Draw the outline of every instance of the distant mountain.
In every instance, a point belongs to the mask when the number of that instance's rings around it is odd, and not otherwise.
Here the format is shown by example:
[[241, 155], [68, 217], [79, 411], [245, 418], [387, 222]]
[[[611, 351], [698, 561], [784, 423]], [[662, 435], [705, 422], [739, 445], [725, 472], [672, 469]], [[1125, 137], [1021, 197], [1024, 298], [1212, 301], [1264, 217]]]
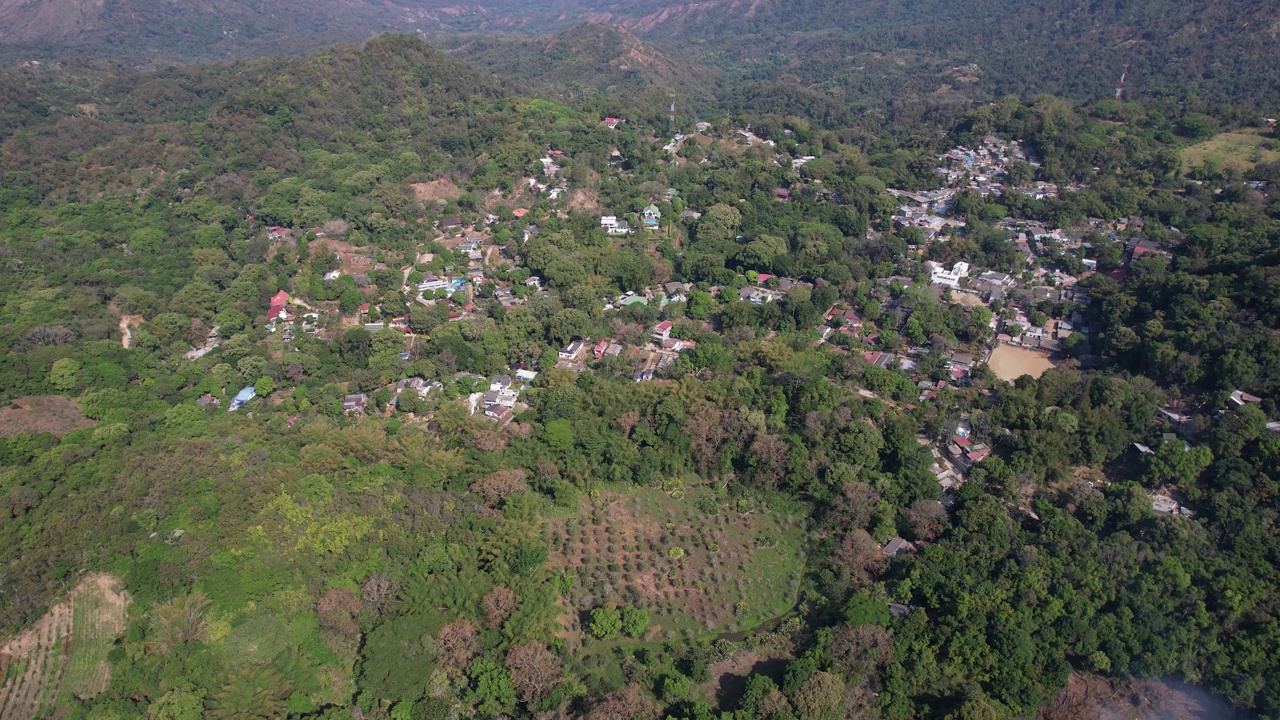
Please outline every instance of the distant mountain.
[[660, 49], [619, 26], [590, 22], [550, 35], [492, 34], [429, 34], [430, 41], [455, 57], [515, 81], [523, 87], [563, 94], [607, 94], [635, 99], [657, 99], [671, 97], [682, 103], [715, 101], [718, 72]]

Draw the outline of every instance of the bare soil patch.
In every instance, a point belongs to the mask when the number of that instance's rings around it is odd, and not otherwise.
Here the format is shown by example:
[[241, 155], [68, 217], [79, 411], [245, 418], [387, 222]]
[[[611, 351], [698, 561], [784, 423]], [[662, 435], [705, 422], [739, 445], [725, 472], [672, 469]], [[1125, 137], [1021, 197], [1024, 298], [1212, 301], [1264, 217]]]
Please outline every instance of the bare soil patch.
[[592, 189], [581, 188], [572, 190], [567, 194], [567, 207], [569, 210], [587, 213], [595, 213], [600, 211], [601, 207], [598, 201], [598, 193]]
[[423, 203], [445, 202], [449, 200], [455, 200], [463, 195], [462, 189], [448, 179], [440, 179], [425, 183], [412, 183], [408, 186], [413, 193], [416, 201]]
[[144, 322], [144, 318], [140, 315], [133, 315], [123, 314], [119, 321], [119, 328], [121, 332], [121, 340], [122, 348], [126, 349], [130, 349], [132, 345], [132, 327], [140, 326]]
[[1030, 375], [1034, 378], [1038, 378], [1045, 372], [1056, 365], [1043, 353], [1008, 345], [1002, 343], [996, 348], [988, 362], [989, 367], [996, 376], [1002, 380], [1012, 382], [1023, 375]]
[[0, 408], [0, 436], [8, 437], [31, 431], [46, 432], [60, 436], [72, 430], [92, 428], [96, 423], [82, 414], [79, 406], [74, 400], [61, 396], [27, 396], [13, 400], [12, 405]]

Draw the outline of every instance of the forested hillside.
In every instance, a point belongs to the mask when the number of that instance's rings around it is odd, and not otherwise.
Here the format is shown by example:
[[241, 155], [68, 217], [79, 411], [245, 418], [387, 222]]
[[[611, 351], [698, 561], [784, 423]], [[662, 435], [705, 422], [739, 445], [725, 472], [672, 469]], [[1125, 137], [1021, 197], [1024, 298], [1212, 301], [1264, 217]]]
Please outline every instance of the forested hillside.
[[[134, 64], [308, 52], [335, 41], [358, 41], [387, 30], [422, 32], [484, 66], [515, 79], [572, 90], [613, 86], [631, 90], [652, 84], [706, 97], [711, 78], [688, 82], [691, 62], [711, 66], [739, 80], [786, 82], [818, 90], [840, 102], [863, 106], [952, 92], [968, 99], [1046, 92], [1086, 102], [1110, 96], [1124, 66], [1130, 67], [1129, 91], [1135, 98], [1194, 97], [1274, 110], [1280, 59], [1274, 51], [1280, 5], [1274, 0], [1260, 2], [1180, 0], [1160, 3], [942, 0], [844, 2], [840, 0], [713, 0], [693, 4], [662, 0], [622, 4], [586, 0], [528, 3], [494, 0], [459, 5], [431, 0], [272, 3], [265, 6], [234, 0], [188, 5], [141, 0], [93, 4], [64, 3], [57, 0], [6, 0], [0, 4], [0, 56], [14, 62], [91, 56], [117, 58]], [[621, 67], [635, 44], [626, 31], [660, 47], [670, 56], [650, 64], [633, 55], [630, 69]], [[628, 30], [582, 29], [581, 24], [620, 26]], [[550, 34], [574, 28], [569, 37]]]
[[[504, 81], [404, 34], [307, 55], [129, 73], [103, 65], [23, 69], [7, 87], [0, 150], [0, 640], [0, 717], [110, 720], [142, 718], [772, 720], [1162, 717], [1186, 709], [1164, 680], [1188, 681], [1244, 713], [1280, 719], [1280, 162], [1280, 138], [1248, 99], [1077, 103], [1042, 93], [975, 104], [956, 94], [865, 109], [781, 77], [724, 88], [715, 114], [679, 116], [673, 141], [665, 106], [635, 100], [666, 88], [645, 80], [582, 80], [580, 96], [553, 89], [611, 53], [549, 53], [554, 83]], [[698, 84], [680, 60], [663, 61], [676, 90]], [[630, 37], [588, 27], [590, 38]]]
[[719, 93], [718, 72], [677, 55], [673, 56], [638, 38], [622, 27], [587, 23], [550, 36], [517, 34], [441, 33], [428, 35], [432, 42], [459, 59], [490, 70], [526, 91], [575, 95], [605, 93], [636, 108], [648, 102], [657, 112], [674, 99], [686, 114], [693, 108], [708, 110], [715, 106]]

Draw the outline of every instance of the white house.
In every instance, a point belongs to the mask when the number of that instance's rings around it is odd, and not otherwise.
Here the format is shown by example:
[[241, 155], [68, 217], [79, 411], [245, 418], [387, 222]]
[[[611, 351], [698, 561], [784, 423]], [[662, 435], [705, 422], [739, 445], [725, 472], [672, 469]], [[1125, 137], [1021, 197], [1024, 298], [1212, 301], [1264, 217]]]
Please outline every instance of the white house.
[[616, 216], [601, 216], [601, 226], [606, 229], [607, 235], [625, 235], [631, 233], [632, 229], [627, 221], [618, 219]]
[[931, 273], [931, 283], [937, 285], [944, 285], [953, 288], [958, 288], [960, 280], [968, 276], [970, 267], [966, 262], [956, 262], [950, 270], [946, 270], [943, 266], [935, 264], [932, 268]]

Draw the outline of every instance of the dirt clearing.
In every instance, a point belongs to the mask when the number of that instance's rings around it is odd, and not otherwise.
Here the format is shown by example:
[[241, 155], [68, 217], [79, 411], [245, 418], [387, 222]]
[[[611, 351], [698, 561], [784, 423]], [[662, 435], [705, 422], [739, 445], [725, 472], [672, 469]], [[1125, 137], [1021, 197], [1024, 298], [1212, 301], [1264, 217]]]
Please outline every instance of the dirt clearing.
[[129, 597], [118, 580], [108, 575], [98, 574], [84, 577], [65, 600], [55, 605], [29, 629], [3, 642], [0, 652], [0, 716], [9, 720], [25, 720], [49, 714], [64, 701], [73, 697], [90, 698], [103, 691], [110, 680], [110, 667], [106, 658], [112, 643], [124, 630]]
[[455, 200], [463, 195], [463, 191], [451, 181], [446, 179], [440, 179], [425, 183], [412, 183], [408, 186], [413, 193], [416, 201], [422, 203], [444, 202]]
[[993, 352], [988, 364], [993, 373], [1002, 380], [1012, 382], [1023, 375], [1029, 375], [1037, 379], [1045, 372], [1054, 367], [1054, 363], [1042, 353], [1022, 348], [1001, 344]]
[[26, 396], [12, 401], [11, 405], [0, 408], [0, 436], [7, 437], [31, 431], [51, 433], [59, 437], [72, 430], [92, 428], [96, 422], [83, 415], [76, 401], [62, 396]]

